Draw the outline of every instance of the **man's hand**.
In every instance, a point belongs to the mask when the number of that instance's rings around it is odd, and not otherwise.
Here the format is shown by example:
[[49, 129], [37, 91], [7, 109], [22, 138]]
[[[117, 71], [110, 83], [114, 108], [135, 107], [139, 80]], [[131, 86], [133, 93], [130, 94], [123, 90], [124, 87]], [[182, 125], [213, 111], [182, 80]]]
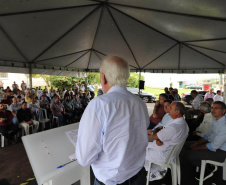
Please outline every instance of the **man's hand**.
[[0, 122], [4, 122], [5, 120], [5, 118], [0, 118]]
[[163, 129], [163, 126], [159, 126], [161, 127], [157, 127], [154, 131], [153, 134], [155, 134], [159, 132], [159, 131]]
[[31, 120], [26, 123], [31, 124], [34, 122]]
[[150, 135], [152, 135], [152, 130], [150, 128], [148, 131], [147, 129], [147, 134]]
[[160, 140], [158, 139], [157, 138], [156, 143], [158, 146], [162, 146], [163, 144], [164, 143]]
[[13, 116], [16, 116], [16, 113], [12, 112]]
[[158, 117], [154, 112], [153, 114], [153, 118], [158, 118]]
[[158, 99], [155, 103], [155, 106], [158, 106], [160, 103]]

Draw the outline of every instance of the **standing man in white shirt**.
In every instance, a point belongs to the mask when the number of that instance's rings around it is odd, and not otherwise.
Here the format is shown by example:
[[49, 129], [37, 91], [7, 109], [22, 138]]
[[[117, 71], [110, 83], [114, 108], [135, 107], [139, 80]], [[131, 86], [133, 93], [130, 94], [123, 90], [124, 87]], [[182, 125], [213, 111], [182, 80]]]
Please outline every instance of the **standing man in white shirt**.
[[201, 95], [199, 94], [198, 93], [196, 90], [192, 90], [191, 93], [191, 95], [194, 99], [192, 104], [192, 108], [187, 110], [185, 115], [186, 119], [190, 119], [193, 118], [194, 115], [198, 115], [200, 112], [199, 107], [201, 102], [202, 104], [203, 100], [203, 99]]
[[91, 165], [96, 178], [94, 184], [95, 185], [115, 185], [119, 184], [123, 185], [127, 184], [134, 185], [142, 185], [146, 183], [146, 173], [144, 167], [146, 147], [148, 143], [147, 134], [147, 129], [149, 122], [149, 118], [147, 108], [144, 102], [138, 97], [129, 92], [126, 87], [129, 76], [130, 76], [128, 63], [127, 63], [117, 56], [105, 58], [100, 67], [102, 89], [105, 94], [94, 99], [89, 103], [80, 122], [78, 136], [76, 151], [76, 156], [79, 163], [83, 166], [87, 166]]
[[205, 102], [208, 98], [214, 98], [214, 96], [215, 96], [213, 92], [214, 90], [215, 89], [211, 88], [210, 87], [209, 92], [206, 93], [204, 99]]
[[220, 90], [217, 90], [217, 94], [214, 96], [213, 100], [215, 101], [219, 101], [223, 102], [223, 98], [222, 93]]

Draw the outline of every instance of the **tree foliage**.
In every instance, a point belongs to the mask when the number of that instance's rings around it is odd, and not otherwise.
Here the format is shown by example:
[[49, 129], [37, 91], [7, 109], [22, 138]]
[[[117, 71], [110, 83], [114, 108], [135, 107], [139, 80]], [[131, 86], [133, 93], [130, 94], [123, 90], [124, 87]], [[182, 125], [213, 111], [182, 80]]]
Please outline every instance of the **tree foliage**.
[[[130, 87], [139, 88], [139, 74], [137, 73], [130, 73], [130, 76], [128, 80], [128, 85], [126, 86]], [[141, 80], [144, 80], [144, 76], [141, 75]]]

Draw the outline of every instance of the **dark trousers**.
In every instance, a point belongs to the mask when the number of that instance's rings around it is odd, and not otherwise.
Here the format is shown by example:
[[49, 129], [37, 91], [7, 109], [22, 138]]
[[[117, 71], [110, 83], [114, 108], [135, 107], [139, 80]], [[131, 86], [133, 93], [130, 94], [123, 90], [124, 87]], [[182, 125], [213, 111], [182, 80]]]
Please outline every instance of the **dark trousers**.
[[54, 113], [53, 115], [57, 117], [58, 117], [60, 127], [61, 126], [65, 125], [64, 124], [64, 118], [62, 114], [60, 114]]
[[[146, 179], [147, 173], [144, 167], [143, 167], [137, 174], [132, 177], [121, 184], [119, 185], [145, 185], [146, 183]], [[103, 185], [105, 184], [101, 182], [96, 178], [94, 182], [94, 185]]]
[[[0, 133], [6, 138], [10, 140], [12, 139], [15, 134], [19, 131], [18, 125], [9, 125], [7, 126], [0, 126]], [[9, 134], [9, 131], [13, 131], [11, 132]]]
[[186, 142], [184, 146], [183, 151], [186, 152], [186, 153], [184, 157], [191, 163], [196, 166], [200, 166], [201, 164], [201, 160], [212, 160], [218, 162], [223, 162], [225, 160], [226, 156], [226, 151], [225, 151], [218, 149], [217, 148], [216, 152], [208, 150], [210, 149], [191, 150], [190, 151], [189, 146], [193, 144], [194, 142], [190, 141], [192, 142]]
[[155, 124], [154, 124], [150, 119], [150, 123], [148, 127], [148, 130], [152, 129], [157, 125]]

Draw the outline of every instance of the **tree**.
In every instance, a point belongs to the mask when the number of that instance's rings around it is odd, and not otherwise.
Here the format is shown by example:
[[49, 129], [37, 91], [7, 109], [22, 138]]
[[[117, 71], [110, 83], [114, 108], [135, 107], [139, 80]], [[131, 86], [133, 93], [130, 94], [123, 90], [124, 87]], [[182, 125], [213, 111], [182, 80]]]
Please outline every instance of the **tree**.
[[[130, 87], [139, 88], [139, 74], [137, 73], [130, 73], [130, 76], [128, 80], [128, 85], [126, 86]], [[144, 80], [144, 76], [141, 76], [141, 80]]]
[[96, 84], [100, 84], [100, 73], [88, 73], [87, 75], [88, 83], [91, 84], [91, 83]]

